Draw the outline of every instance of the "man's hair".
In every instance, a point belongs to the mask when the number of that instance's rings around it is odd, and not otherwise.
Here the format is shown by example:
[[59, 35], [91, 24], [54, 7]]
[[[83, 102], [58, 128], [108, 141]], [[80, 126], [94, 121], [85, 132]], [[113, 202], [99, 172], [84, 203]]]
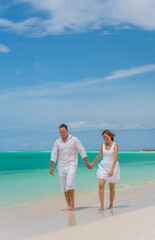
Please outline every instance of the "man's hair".
[[66, 124], [62, 124], [59, 126], [59, 130], [61, 128], [66, 128], [64, 129], [68, 130], [68, 128]]

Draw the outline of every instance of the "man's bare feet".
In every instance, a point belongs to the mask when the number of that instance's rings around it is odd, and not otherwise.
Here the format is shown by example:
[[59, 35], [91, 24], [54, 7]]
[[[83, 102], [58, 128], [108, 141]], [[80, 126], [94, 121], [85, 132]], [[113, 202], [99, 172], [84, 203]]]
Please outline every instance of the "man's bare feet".
[[75, 208], [74, 204], [74, 200], [71, 200], [70, 203], [70, 210], [73, 210]]
[[75, 208], [74, 205], [72, 206], [67, 206], [67, 210], [66, 208], [65, 211], [71, 211]]

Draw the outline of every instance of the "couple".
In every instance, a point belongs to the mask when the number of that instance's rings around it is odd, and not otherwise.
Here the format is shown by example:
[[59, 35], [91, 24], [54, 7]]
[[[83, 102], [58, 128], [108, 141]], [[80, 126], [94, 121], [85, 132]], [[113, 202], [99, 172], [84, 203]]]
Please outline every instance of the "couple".
[[105, 130], [102, 134], [105, 144], [103, 142], [101, 145], [100, 151], [98, 155], [95, 159], [91, 164], [88, 161], [86, 153], [80, 141], [75, 137], [68, 134], [68, 129], [66, 124], [61, 124], [59, 128], [60, 133], [61, 137], [58, 139], [56, 141], [53, 148], [50, 161], [51, 161], [50, 170], [51, 175], [54, 175], [54, 164], [58, 157], [58, 166], [57, 164], [59, 178], [60, 182], [61, 188], [64, 193], [67, 204], [67, 210], [71, 210], [74, 209], [74, 200], [75, 178], [76, 170], [78, 163], [78, 151], [84, 160], [88, 169], [92, 169], [94, 164], [99, 161], [103, 154], [104, 157], [98, 166], [97, 175], [98, 180], [99, 178], [99, 188], [100, 206], [99, 210], [104, 210], [104, 190], [106, 179], [109, 183], [110, 193], [110, 202], [109, 209], [113, 209], [113, 204], [115, 193], [115, 184], [118, 179], [120, 179], [120, 175], [119, 164], [117, 160], [118, 152], [118, 145], [113, 142], [115, 136], [110, 130]]

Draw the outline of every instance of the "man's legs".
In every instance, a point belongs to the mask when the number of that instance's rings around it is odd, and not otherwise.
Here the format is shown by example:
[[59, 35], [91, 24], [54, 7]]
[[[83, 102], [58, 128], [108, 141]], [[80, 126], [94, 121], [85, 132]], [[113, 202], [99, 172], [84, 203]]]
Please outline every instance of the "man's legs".
[[74, 209], [74, 189], [70, 190], [66, 191], [68, 192], [64, 192], [67, 204], [67, 210], [71, 210]]
[[67, 210], [71, 209], [70, 208], [70, 196], [69, 192], [66, 188], [67, 173], [66, 170], [61, 168], [61, 169], [58, 170], [60, 185], [61, 185], [61, 189], [64, 193], [67, 205]]
[[70, 210], [74, 209], [75, 205], [74, 207], [74, 188], [73, 190], [69, 190], [70, 198]]
[[70, 206], [68, 210], [70, 210], [74, 209], [75, 205], [74, 207], [74, 195], [75, 189], [74, 191], [75, 187], [75, 180], [76, 168], [74, 167], [70, 167], [67, 172], [66, 183], [66, 189], [68, 190], [66, 195], [65, 195], [67, 198], [66, 202], [68, 200], [70, 201], [68, 201], [70, 204]]
[[70, 210], [70, 196], [69, 191], [68, 191], [64, 192], [64, 193], [67, 205], [67, 210]]
[[59, 170], [59, 178], [61, 186], [61, 188], [64, 193], [67, 205], [67, 210], [72, 210], [74, 207], [74, 195], [75, 189], [74, 191], [75, 187], [75, 178], [76, 168], [74, 167], [70, 167], [68, 168]]

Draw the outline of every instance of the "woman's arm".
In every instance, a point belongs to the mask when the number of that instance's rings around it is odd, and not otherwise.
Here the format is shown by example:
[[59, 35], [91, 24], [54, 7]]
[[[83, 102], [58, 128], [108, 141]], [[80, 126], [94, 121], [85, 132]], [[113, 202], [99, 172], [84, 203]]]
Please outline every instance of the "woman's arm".
[[112, 167], [109, 173], [110, 178], [112, 176], [113, 176], [114, 169], [117, 161], [118, 153], [118, 144], [115, 144], [114, 149], [114, 159]]
[[100, 151], [96, 158], [95, 159], [91, 164], [92, 166], [98, 161], [99, 161], [103, 154], [103, 142], [101, 145]]

